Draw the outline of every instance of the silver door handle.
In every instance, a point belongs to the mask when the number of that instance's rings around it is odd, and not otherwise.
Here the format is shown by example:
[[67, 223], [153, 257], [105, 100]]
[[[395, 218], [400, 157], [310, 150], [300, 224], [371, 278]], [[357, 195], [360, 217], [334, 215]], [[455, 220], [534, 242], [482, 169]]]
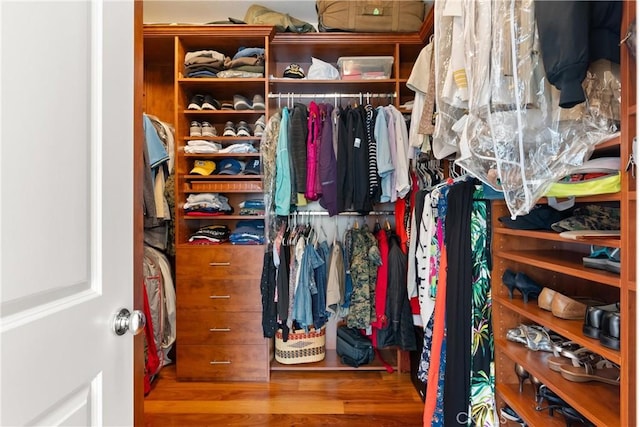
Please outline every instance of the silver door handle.
[[209, 331], [212, 332], [230, 332], [231, 330], [231, 328], [210, 328]]
[[113, 322], [113, 330], [118, 335], [124, 335], [128, 330], [132, 335], [136, 335], [142, 332], [146, 323], [146, 318], [143, 312], [139, 310], [135, 310], [131, 312], [125, 308], [121, 308], [115, 316]]
[[230, 266], [230, 262], [210, 262], [209, 265], [212, 266]]

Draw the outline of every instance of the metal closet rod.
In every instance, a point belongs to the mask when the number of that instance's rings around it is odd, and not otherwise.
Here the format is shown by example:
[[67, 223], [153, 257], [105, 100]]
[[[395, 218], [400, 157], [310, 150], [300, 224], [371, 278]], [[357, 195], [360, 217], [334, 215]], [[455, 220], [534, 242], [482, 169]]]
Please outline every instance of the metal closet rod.
[[397, 96], [396, 93], [378, 93], [360, 92], [358, 93], [323, 93], [311, 94], [293, 93], [269, 93], [267, 98], [348, 98], [361, 97], [384, 98], [394, 98]]
[[[394, 209], [389, 211], [372, 211], [368, 213], [354, 212], [342, 212], [336, 215], [338, 216], [364, 216], [387, 215], [395, 215]], [[290, 214], [290, 216], [297, 216], [295, 215], [304, 216], [327, 216], [330, 214], [326, 211], [295, 211]]]

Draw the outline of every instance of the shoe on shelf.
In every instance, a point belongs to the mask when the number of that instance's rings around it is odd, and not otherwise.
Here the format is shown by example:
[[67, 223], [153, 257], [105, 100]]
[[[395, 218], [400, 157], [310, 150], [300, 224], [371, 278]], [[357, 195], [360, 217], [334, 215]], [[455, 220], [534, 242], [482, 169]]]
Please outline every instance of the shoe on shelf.
[[221, 104], [221, 110], [234, 110], [234, 106], [233, 102], [223, 101]]
[[594, 305], [588, 307], [585, 313], [583, 328], [583, 334], [591, 338], [599, 339], [605, 314], [617, 311], [619, 312], [620, 308], [619, 302], [605, 305]]
[[216, 128], [212, 126], [209, 122], [205, 121], [203, 121], [201, 125], [202, 126], [202, 130], [201, 132], [202, 136], [213, 137], [217, 136], [217, 132]]
[[557, 291], [552, 301], [552, 314], [556, 317], [568, 320], [573, 320], [584, 319], [587, 307], [586, 306], [603, 304], [603, 302], [586, 297], [569, 297]]
[[518, 272], [515, 277], [515, 287], [522, 295], [524, 302], [528, 303], [529, 298], [537, 298], [542, 291], [543, 287], [537, 283], [527, 275], [521, 272]]
[[509, 294], [510, 299], [513, 299], [513, 291], [515, 288], [515, 279], [516, 273], [508, 269], [506, 269], [503, 274], [502, 277], [502, 283], [507, 287]]
[[240, 121], [238, 124], [236, 132], [236, 136], [250, 137], [251, 133], [248, 125], [246, 121]]
[[190, 130], [189, 135], [193, 137], [196, 136], [202, 136], [202, 126], [200, 122], [194, 121], [192, 121], [190, 125]]
[[501, 416], [507, 420], [519, 423], [524, 426], [525, 425], [522, 419], [512, 408], [507, 405], [504, 406], [504, 407], [500, 409], [500, 412]]
[[252, 106], [247, 98], [241, 95], [234, 95], [233, 101], [233, 105], [235, 110], [248, 110], [252, 109]]
[[602, 326], [599, 339], [601, 344], [609, 348], [616, 350], [620, 349], [620, 311], [613, 311], [605, 313], [602, 320]]
[[221, 105], [219, 101], [215, 99], [210, 95], [205, 95], [204, 98], [202, 105], [202, 109], [211, 110], [219, 110], [221, 109]]
[[230, 121], [226, 122], [225, 127], [223, 132], [223, 136], [228, 137], [233, 137], [237, 136], [236, 129], [234, 123]]
[[263, 135], [265, 127], [266, 127], [265, 119], [265, 115], [262, 115], [261, 117], [257, 119], [254, 125], [254, 136], [256, 137], [260, 137]]
[[257, 94], [253, 96], [252, 105], [252, 109], [257, 110], [265, 110], [266, 108], [264, 99], [262, 95], [258, 94]]
[[591, 245], [591, 251], [589, 255], [583, 258], [583, 264], [585, 267], [603, 270], [607, 270], [608, 268], [607, 261], [609, 260], [609, 256], [610, 252], [613, 248], [602, 246]]
[[187, 109], [192, 110], [202, 110], [202, 105], [205, 99], [204, 95], [201, 94], [197, 94], [192, 97], [188, 106]]
[[552, 311], [552, 303], [555, 296], [557, 292], [549, 287], [544, 287], [540, 293], [538, 297], [538, 306], [542, 309], [548, 311]]
[[620, 274], [620, 248], [609, 248], [612, 249], [608, 253], [608, 258], [606, 261], [606, 270], [615, 273]]

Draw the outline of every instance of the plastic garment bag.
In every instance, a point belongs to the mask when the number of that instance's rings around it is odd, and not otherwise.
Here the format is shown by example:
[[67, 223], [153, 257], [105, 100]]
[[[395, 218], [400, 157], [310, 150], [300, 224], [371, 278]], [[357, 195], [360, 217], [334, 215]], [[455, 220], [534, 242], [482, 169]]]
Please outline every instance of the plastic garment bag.
[[[548, 83], [545, 73], [536, 26], [533, 0], [462, 0], [455, 16], [443, 16], [436, 26], [436, 57], [441, 61], [436, 68], [436, 91], [438, 114], [434, 136], [434, 153], [441, 158], [457, 151], [456, 164], [495, 189], [502, 191], [512, 217], [528, 213], [551, 185], [588, 159], [595, 146], [615, 135], [619, 118], [620, 83], [618, 66], [607, 61], [592, 62], [582, 85], [588, 100], [569, 109], [558, 107], [559, 91]], [[460, 31], [463, 37], [465, 81], [454, 71], [454, 83], [465, 85], [466, 101], [451, 97], [448, 79], [452, 62], [460, 69], [453, 53], [454, 39]], [[448, 1], [436, 3], [436, 13], [446, 13]]]

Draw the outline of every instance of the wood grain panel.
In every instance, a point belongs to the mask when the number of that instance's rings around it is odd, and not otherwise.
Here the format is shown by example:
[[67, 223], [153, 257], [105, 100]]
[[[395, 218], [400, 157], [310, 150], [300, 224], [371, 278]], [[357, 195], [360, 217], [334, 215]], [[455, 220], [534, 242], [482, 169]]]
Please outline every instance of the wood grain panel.
[[179, 276], [178, 281], [177, 297], [181, 307], [190, 311], [196, 309], [228, 312], [256, 312], [255, 316], [261, 316], [260, 312], [262, 308], [259, 279], [236, 279], [211, 277], [193, 278], [186, 278]]
[[180, 277], [202, 278], [209, 277], [223, 278], [233, 276], [234, 279], [260, 278], [262, 270], [262, 262], [264, 250], [264, 246], [232, 246], [227, 245], [215, 247], [203, 247], [183, 248], [177, 253], [176, 264], [176, 270]]
[[213, 345], [209, 346], [201, 345], [177, 345], [177, 357], [180, 361], [177, 374], [179, 379], [184, 380], [225, 380], [266, 381], [268, 377], [267, 349], [265, 345], [233, 345], [225, 346]]
[[216, 312], [209, 310], [179, 310], [177, 314], [177, 331], [181, 344], [201, 344], [205, 345], [212, 344], [224, 345], [237, 344], [253, 344], [266, 345], [262, 332], [262, 326], [261, 313], [257, 312], [252, 313]]

